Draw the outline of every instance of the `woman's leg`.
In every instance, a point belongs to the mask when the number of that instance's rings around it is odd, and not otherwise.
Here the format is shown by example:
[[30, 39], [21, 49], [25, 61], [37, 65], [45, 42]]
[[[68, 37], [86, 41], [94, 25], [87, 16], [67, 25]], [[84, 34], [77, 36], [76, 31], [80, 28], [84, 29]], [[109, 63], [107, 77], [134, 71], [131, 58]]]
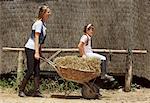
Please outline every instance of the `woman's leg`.
[[27, 70], [26, 75], [25, 75], [23, 80], [22, 81], [20, 86], [19, 87], [19, 94], [17, 94], [21, 97], [22, 97], [26, 96], [24, 92], [24, 90], [29, 79], [33, 73], [34, 63], [34, 50], [29, 49], [25, 48], [25, 50], [27, 61]]
[[27, 48], [25, 48], [27, 60], [27, 71], [25, 77], [28, 81], [29, 80], [31, 76], [32, 75], [33, 75], [35, 64], [35, 58], [34, 57], [35, 51]]
[[40, 60], [36, 60], [35, 58], [35, 64], [34, 68], [35, 66], [34, 71], [34, 91], [33, 96], [36, 97], [42, 97], [42, 96], [39, 89], [40, 83]]

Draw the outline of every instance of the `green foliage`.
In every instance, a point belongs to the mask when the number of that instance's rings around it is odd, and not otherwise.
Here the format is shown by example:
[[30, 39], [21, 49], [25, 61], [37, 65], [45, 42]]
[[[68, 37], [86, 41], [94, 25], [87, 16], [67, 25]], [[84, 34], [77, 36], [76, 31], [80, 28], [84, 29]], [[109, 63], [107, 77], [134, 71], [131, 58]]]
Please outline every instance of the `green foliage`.
[[16, 89], [17, 88], [16, 77], [15, 76], [11, 76], [13, 77], [5, 78], [0, 79], [0, 87], [5, 88], [11, 88]]
[[40, 88], [42, 91], [53, 92], [65, 92], [65, 94], [68, 93], [66, 94], [70, 93], [75, 90], [79, 89], [79, 88], [78, 84], [70, 81], [67, 81], [61, 78], [60, 78], [56, 80], [48, 79], [44, 79], [46, 80], [42, 79], [41, 82]]
[[61, 82], [59, 85], [58, 91], [61, 92], [66, 91], [64, 92], [70, 91], [70, 92], [75, 90], [78, 89], [79, 89], [79, 87], [77, 83], [71, 81], [67, 81], [61, 78], [60, 77], [58, 81], [62, 81]]
[[[61, 78], [56, 78], [53, 80], [49, 78], [43, 79], [45, 78], [41, 78], [40, 89], [43, 93], [43, 91], [50, 92], [65, 92], [65, 94], [68, 94], [75, 90], [79, 89], [79, 88], [78, 84], [70, 81], [67, 81]], [[0, 81], [0, 87], [5, 88], [14, 88], [12, 89], [17, 90], [18, 87], [16, 81], [16, 77], [14, 76], [7, 78], [2, 78]], [[33, 91], [34, 89], [34, 81], [32, 76], [30, 80], [29, 79], [27, 86], [26, 84], [26, 88], [25, 88], [27, 92]]]

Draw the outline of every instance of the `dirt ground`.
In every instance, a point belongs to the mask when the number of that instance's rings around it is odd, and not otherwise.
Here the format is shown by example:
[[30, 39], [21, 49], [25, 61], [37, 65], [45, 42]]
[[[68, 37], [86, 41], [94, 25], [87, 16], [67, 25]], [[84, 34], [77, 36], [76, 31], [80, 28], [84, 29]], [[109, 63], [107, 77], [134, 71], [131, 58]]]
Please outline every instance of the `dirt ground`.
[[18, 97], [16, 92], [9, 90], [0, 89], [0, 103], [150, 103], [150, 88], [142, 88], [140, 89], [135, 89], [130, 92], [125, 92], [121, 89], [113, 90], [108, 90], [104, 89], [100, 90], [102, 95], [102, 98], [100, 100], [96, 99], [97, 100], [91, 100], [83, 99], [81, 96], [80, 90], [74, 92], [69, 95], [70, 96], [65, 97], [64, 94], [65, 93], [43, 93], [44, 97], [43, 98], [33, 97], [26, 97], [24, 98]]

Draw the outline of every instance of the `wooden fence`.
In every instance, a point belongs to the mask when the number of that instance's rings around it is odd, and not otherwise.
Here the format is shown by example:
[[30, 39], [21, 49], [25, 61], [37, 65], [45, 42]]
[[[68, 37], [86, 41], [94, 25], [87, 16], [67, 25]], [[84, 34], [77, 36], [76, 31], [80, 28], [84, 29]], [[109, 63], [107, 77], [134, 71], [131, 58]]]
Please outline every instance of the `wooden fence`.
[[[127, 92], [131, 91], [132, 75], [133, 63], [132, 65], [133, 61], [132, 63], [133, 59], [132, 61], [133, 54], [146, 54], [147, 52], [147, 50], [133, 50], [127, 49], [129, 50], [120, 50], [104, 49], [93, 49], [94, 52], [112, 53], [117, 54], [126, 54], [127, 60], [126, 62], [127, 64], [125, 76], [125, 91]], [[23, 61], [23, 56], [24, 48], [17, 48], [3, 47], [2, 50], [6, 52], [7, 51], [13, 51], [18, 52], [18, 61], [17, 76], [17, 82], [19, 85], [20, 81], [21, 73], [19, 73], [23, 71], [23, 66], [22, 68], [23, 64], [22, 65]], [[78, 52], [78, 49], [76, 48], [45, 48], [41, 50], [44, 52], [56, 52], [48, 59], [50, 60], [52, 59], [62, 52]]]

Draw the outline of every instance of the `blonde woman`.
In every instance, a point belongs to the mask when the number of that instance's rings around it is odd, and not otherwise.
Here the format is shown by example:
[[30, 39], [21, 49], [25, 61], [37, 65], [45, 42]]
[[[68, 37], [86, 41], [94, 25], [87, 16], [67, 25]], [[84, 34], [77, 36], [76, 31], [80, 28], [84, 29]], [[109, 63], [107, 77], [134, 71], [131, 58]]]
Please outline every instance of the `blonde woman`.
[[95, 53], [93, 53], [91, 45], [91, 37], [94, 35], [95, 29], [93, 24], [89, 24], [85, 26], [84, 29], [84, 33], [80, 39], [80, 41], [78, 45], [79, 50], [80, 54], [82, 57], [83, 58], [90, 57], [94, 57], [99, 59], [103, 62], [101, 64], [102, 70], [101, 68], [102, 73], [101, 75], [101, 79], [112, 81], [116, 80], [111, 76], [110, 77], [107, 73], [107, 68], [106, 57], [102, 55]]
[[40, 7], [39, 10], [38, 18], [37, 19], [32, 26], [32, 32], [30, 37], [25, 45], [25, 50], [27, 61], [27, 71], [22, 81], [20, 86], [19, 87], [19, 92], [18, 96], [23, 97], [25, 97], [26, 96], [24, 92], [26, 85], [32, 74], [34, 74], [34, 92], [32, 96], [37, 97], [42, 97], [42, 96], [39, 90], [39, 86], [40, 72], [40, 59], [39, 59], [41, 55], [41, 51], [42, 45], [44, 42], [46, 35], [46, 22], [51, 14], [51, 11], [48, 6], [44, 5]]

